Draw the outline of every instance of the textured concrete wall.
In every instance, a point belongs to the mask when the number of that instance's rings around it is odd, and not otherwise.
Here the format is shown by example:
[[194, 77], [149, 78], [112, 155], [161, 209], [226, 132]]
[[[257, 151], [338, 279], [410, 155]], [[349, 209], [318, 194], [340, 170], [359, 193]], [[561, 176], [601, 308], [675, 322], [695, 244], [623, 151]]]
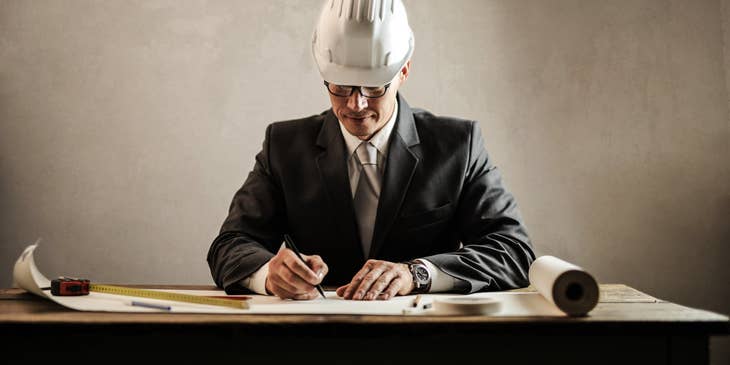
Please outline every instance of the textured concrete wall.
[[[211, 283], [204, 256], [226, 213], [230, 199], [248, 173], [269, 122], [319, 113], [329, 103], [309, 53], [309, 42], [320, 1], [0, 1], [0, 268], [0, 285], [10, 285], [11, 265], [24, 246], [43, 236], [37, 260], [48, 276], [67, 274], [120, 283]], [[417, 40], [412, 73], [403, 93], [411, 104], [434, 112], [479, 120], [491, 153], [518, 200], [539, 254], [554, 254], [590, 269], [601, 282], [622, 282], [669, 301], [730, 313], [730, 270], [725, 262], [730, 253], [730, 133], [728, 93], [728, 1], [642, 0], [469, 1], [411, 0], [406, 3]]]

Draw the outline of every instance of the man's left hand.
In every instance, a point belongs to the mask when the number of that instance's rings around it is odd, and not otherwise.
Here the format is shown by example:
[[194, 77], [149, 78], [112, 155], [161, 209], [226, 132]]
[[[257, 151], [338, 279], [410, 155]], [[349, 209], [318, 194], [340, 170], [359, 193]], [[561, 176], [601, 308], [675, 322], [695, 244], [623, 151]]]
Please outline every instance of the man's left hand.
[[349, 284], [339, 287], [336, 291], [337, 295], [345, 299], [358, 300], [387, 300], [397, 295], [407, 295], [413, 290], [413, 278], [406, 264], [370, 259], [365, 264], [361, 270], [355, 275]]

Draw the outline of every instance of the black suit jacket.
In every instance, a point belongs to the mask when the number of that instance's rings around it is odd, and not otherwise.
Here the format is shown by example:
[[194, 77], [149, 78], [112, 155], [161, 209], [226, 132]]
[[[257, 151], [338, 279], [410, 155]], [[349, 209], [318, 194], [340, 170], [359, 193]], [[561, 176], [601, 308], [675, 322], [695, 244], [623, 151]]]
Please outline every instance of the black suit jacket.
[[[445, 272], [459, 279], [456, 291], [461, 293], [522, 287], [528, 285], [527, 270], [535, 257], [513, 197], [504, 187], [499, 172], [487, 155], [477, 122], [436, 116], [426, 111], [411, 109], [399, 94], [399, 109], [395, 127], [390, 139], [374, 233], [369, 258], [400, 262], [424, 257]], [[240, 282], [267, 262], [281, 246], [284, 232], [290, 234], [303, 254], [319, 254], [330, 268], [324, 285], [342, 285], [348, 283], [365, 262], [357, 230], [348, 175], [346, 146], [335, 115], [331, 109], [321, 114], [298, 120], [273, 123], [267, 128], [262, 150], [256, 157], [256, 162], [246, 181], [233, 198], [228, 215], [210, 249], [207, 258], [215, 283], [230, 293], [245, 291]]]

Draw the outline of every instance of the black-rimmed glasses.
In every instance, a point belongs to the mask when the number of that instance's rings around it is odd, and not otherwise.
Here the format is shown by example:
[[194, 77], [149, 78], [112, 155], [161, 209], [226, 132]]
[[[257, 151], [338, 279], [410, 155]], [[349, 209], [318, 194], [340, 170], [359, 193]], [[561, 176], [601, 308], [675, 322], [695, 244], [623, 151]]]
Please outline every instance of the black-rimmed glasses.
[[347, 97], [351, 96], [356, 89], [363, 96], [369, 98], [377, 98], [381, 97], [386, 93], [388, 89], [391, 84], [389, 83], [383, 86], [377, 87], [352, 86], [350, 85], [340, 85], [334, 84], [324, 81], [324, 84], [327, 88], [329, 92], [333, 95], [340, 97]]

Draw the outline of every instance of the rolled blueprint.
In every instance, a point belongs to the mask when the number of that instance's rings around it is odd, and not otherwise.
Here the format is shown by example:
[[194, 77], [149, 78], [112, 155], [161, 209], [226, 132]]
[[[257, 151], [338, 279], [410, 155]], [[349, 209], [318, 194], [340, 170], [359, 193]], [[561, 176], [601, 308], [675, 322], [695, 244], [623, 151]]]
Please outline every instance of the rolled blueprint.
[[529, 279], [531, 284], [541, 295], [554, 304], [563, 312], [572, 316], [584, 316], [595, 307], [599, 298], [599, 290], [597, 282], [588, 272], [577, 266], [552, 256], [542, 256], [532, 263], [529, 270]]

